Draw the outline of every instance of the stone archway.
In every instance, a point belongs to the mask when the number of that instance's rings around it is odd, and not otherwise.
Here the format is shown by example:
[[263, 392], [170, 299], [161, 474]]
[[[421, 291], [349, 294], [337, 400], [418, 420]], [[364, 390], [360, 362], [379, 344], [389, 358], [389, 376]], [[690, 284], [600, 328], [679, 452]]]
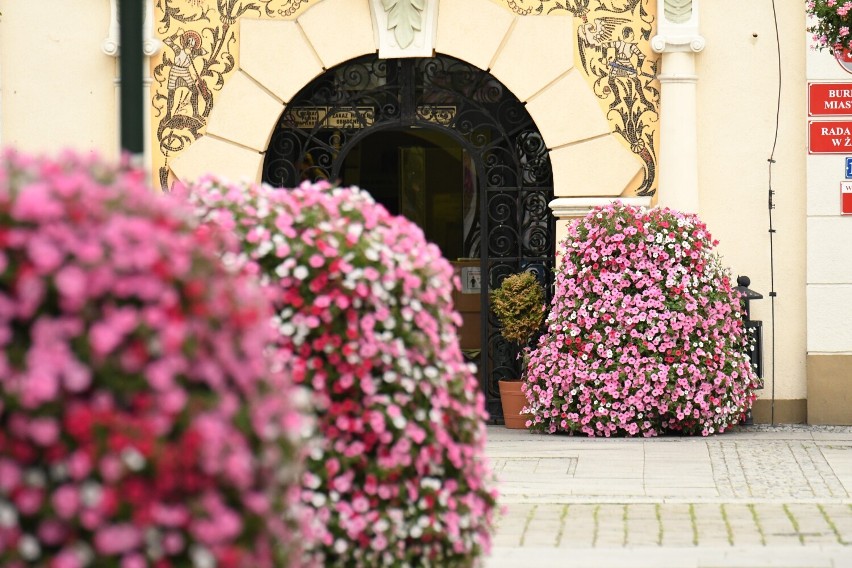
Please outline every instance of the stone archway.
[[[619, 198], [642, 171], [642, 165], [611, 130], [597, 99], [574, 64], [574, 23], [571, 17], [540, 17], [518, 16], [488, 0], [427, 0], [436, 9], [433, 50], [484, 70], [511, 91], [534, 122], [546, 149], [552, 172], [553, 201], [549, 205], [557, 220], [554, 240], [559, 241], [569, 218], [583, 213], [599, 202]], [[379, 29], [369, 7], [372, 0], [322, 0], [291, 21], [240, 19], [239, 66], [224, 85], [210, 115], [206, 134], [170, 163], [173, 174], [182, 181], [190, 181], [212, 171], [226, 178], [260, 181], [267, 150], [278, 121], [298, 93], [311, 82], [342, 62], [381, 52], [380, 40], [388, 31]], [[632, 198], [647, 204], [651, 198]]]
[[[595, 97], [574, 65], [573, 18], [517, 16], [488, 0], [431, 0], [436, 6], [434, 50], [490, 71], [520, 99], [537, 125], [550, 154], [556, 198], [613, 198], [621, 195], [641, 169], [640, 161], [612, 133]], [[264, 155], [277, 120], [294, 94], [330, 67], [359, 56], [376, 53], [381, 30], [376, 30], [368, 1], [358, 0], [322, 0], [292, 21], [241, 19], [239, 68], [226, 82], [211, 113], [206, 134], [171, 162], [175, 177], [186, 182], [211, 171], [235, 179], [260, 180]]]
[[[304, 181], [345, 179], [344, 166], [347, 156], [367, 138], [384, 134], [395, 135], [392, 149], [376, 148], [369, 162], [377, 184], [362, 186], [393, 213], [405, 215], [434, 237], [465, 282], [464, 270], [472, 270], [474, 284], [454, 299], [464, 321], [460, 338], [468, 356], [479, 363], [480, 379], [490, 417], [497, 422], [502, 418], [498, 381], [519, 376], [518, 349], [502, 338], [498, 324], [490, 309], [489, 291], [497, 288], [506, 276], [523, 271], [535, 274], [550, 296], [555, 264], [555, 220], [547, 205], [553, 200], [552, 171], [548, 153], [534, 121], [516, 96], [493, 75], [459, 59], [439, 54], [432, 57], [380, 59], [375, 55], [362, 56], [329, 69], [295, 95], [278, 122], [265, 157], [262, 181], [276, 187], [294, 187]], [[436, 187], [437, 175], [427, 175], [425, 132], [445, 136], [459, 146], [457, 177], [441, 179], [442, 188]], [[442, 239], [453, 227], [458, 229], [454, 239]], [[405, 152], [403, 145], [418, 146], [419, 152]], [[456, 198], [457, 208], [447, 204], [449, 198]]]

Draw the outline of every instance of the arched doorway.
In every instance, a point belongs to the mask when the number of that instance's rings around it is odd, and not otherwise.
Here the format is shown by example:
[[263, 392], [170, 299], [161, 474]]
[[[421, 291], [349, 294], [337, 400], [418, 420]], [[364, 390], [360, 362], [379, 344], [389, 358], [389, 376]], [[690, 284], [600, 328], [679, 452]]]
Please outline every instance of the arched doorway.
[[474, 242], [477, 214], [475, 197], [476, 177], [471, 156], [457, 140], [442, 131], [422, 128], [381, 130], [365, 137], [355, 144], [343, 158], [339, 179], [342, 185], [356, 185], [367, 190], [394, 215], [402, 215], [418, 224], [423, 230], [428, 240], [438, 245], [446, 259], [464, 258], [476, 246]]
[[[423, 206], [422, 211], [428, 214], [426, 203], [435, 199], [406, 198], [406, 191], [415, 196], [412, 185], [423, 181], [422, 191], [429, 197], [428, 158], [424, 149], [450, 139], [459, 150], [461, 219], [443, 219], [446, 223], [460, 222], [462, 238], [459, 256], [448, 258], [481, 275], [479, 291], [474, 277], [468, 281], [468, 292], [474, 292], [481, 321], [478, 362], [487, 408], [493, 421], [502, 420], [497, 380], [518, 375], [517, 351], [503, 340], [489, 308], [488, 290], [497, 287], [505, 276], [522, 270], [536, 273], [550, 295], [555, 259], [555, 221], [547, 205], [553, 198], [553, 178], [547, 149], [525, 106], [509, 90], [487, 72], [452, 57], [440, 55], [432, 58], [379, 59], [373, 54], [349, 61], [323, 73], [295, 96], [284, 111], [273, 134], [263, 167], [263, 181], [281, 187], [291, 187], [307, 179], [351, 180], [355, 153], [397, 151], [398, 159], [413, 167], [401, 168], [396, 180], [398, 187], [383, 191], [397, 195], [399, 214], [405, 205]], [[407, 154], [399, 150], [409, 147], [421, 149]], [[444, 254], [455, 254], [456, 248], [448, 248]]]

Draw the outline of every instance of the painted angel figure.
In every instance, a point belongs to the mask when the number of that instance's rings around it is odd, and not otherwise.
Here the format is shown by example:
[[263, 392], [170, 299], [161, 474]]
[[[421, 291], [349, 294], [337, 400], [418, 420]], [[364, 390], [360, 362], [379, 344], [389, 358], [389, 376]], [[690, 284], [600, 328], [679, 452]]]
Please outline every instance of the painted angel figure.
[[[578, 42], [580, 59], [586, 72], [602, 78], [607, 76], [610, 89], [616, 100], [610, 105], [613, 109], [623, 100], [615, 83], [619, 80], [628, 80], [635, 83], [637, 96], [648, 106], [653, 106], [646, 99], [639, 79], [640, 75], [651, 76], [641, 70], [646, 57], [639, 47], [634, 30], [629, 24], [630, 20], [624, 18], [604, 17], [580, 26], [578, 30]], [[607, 71], [589, 69], [594, 62], [606, 65]], [[619, 26], [623, 26], [617, 37], [615, 33]], [[597, 55], [593, 60], [588, 53], [593, 52]], [[610, 49], [614, 51], [612, 57]]]
[[[582, 25], [578, 29], [578, 39], [580, 58], [586, 71], [589, 72], [587, 52], [592, 51], [597, 52], [599, 58], [606, 58], [609, 48], [615, 48], [615, 58], [609, 61], [610, 72], [618, 76], [637, 76], [637, 72], [645, 58], [637, 44], [633, 28], [629, 26], [622, 27], [620, 38], [614, 39], [616, 29], [621, 25], [631, 23], [627, 18], [603, 17]], [[637, 56], [638, 60], [635, 68], [632, 62], [633, 55]]]
[[[610, 119], [615, 121], [614, 130], [629, 144], [631, 149], [645, 164], [645, 176], [637, 191], [637, 195], [649, 195], [653, 193], [656, 171], [656, 161], [650, 136], [646, 130], [646, 120], [655, 120], [657, 113], [656, 106], [647, 96], [657, 92], [651, 84], [655, 73], [643, 70], [646, 57], [639, 47], [632, 20], [615, 17], [603, 17], [579, 26], [577, 33], [578, 53], [585, 72], [595, 79], [595, 92], [598, 97], [609, 101]], [[655, 64], [652, 59], [650, 67], [655, 72]]]
[[602, 44], [611, 41], [613, 33], [617, 25], [629, 22], [625, 19], [619, 18], [605, 17], [607, 18], [598, 18], [593, 21], [580, 25], [577, 31], [578, 39], [579, 56], [584, 69], [589, 74], [593, 74], [589, 66], [592, 58], [602, 58], [604, 49]]
[[176, 33], [165, 39], [164, 43], [174, 51], [175, 55], [173, 64], [169, 72], [167, 87], [168, 95], [166, 109], [166, 115], [167, 119], [172, 116], [176, 93], [182, 88], [188, 89], [194, 117], [199, 117], [199, 92], [204, 95], [207, 87], [199, 75], [194, 64], [194, 59], [207, 53], [201, 46], [201, 37], [196, 31], [179, 29]]
[[[611, 69], [611, 75], [617, 77], [635, 77], [639, 75], [645, 56], [638, 47], [632, 27], [627, 26], [622, 29], [621, 39], [610, 42], [606, 45], [615, 49], [615, 58], [609, 61], [609, 65]], [[635, 54], [637, 61], [636, 66], [633, 65], [632, 59]]]

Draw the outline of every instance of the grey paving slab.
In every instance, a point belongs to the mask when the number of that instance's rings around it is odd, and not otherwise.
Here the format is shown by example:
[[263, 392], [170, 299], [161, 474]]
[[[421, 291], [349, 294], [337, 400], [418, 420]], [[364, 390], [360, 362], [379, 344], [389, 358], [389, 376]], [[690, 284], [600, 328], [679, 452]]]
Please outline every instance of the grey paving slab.
[[816, 431], [812, 433], [813, 439], [819, 441], [848, 441], [852, 442], [852, 433], [846, 432], [822, 432]]
[[615, 549], [611, 548], [575, 548], [567, 552], [562, 549], [545, 547], [515, 548], [497, 547], [485, 563], [485, 568], [515, 568], [519, 566], [534, 566], [538, 568], [756, 568], [846, 568], [852, 565], [852, 550], [842, 549], [779, 547], [772, 548], [720, 547], [695, 549], [683, 548], [642, 549], [632, 548]]
[[499, 482], [505, 513], [499, 520], [492, 553], [486, 560], [486, 568], [515, 565], [519, 559], [537, 566], [724, 567], [852, 567], [852, 428], [829, 430], [812, 429], [742, 430], [710, 438], [594, 439], [539, 435], [489, 426], [487, 451]]

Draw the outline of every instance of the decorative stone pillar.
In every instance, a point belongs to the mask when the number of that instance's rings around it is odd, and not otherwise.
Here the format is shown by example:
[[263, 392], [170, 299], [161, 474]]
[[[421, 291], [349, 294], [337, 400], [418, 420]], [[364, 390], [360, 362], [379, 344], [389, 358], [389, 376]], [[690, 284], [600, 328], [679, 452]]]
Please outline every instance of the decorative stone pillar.
[[658, 204], [686, 212], [699, 213], [696, 94], [695, 54], [703, 50], [706, 41], [699, 33], [698, 0], [658, 0], [658, 21], [657, 34], [650, 41], [653, 51], [662, 54], [659, 78], [661, 84], [660, 107], [660, 143]]

